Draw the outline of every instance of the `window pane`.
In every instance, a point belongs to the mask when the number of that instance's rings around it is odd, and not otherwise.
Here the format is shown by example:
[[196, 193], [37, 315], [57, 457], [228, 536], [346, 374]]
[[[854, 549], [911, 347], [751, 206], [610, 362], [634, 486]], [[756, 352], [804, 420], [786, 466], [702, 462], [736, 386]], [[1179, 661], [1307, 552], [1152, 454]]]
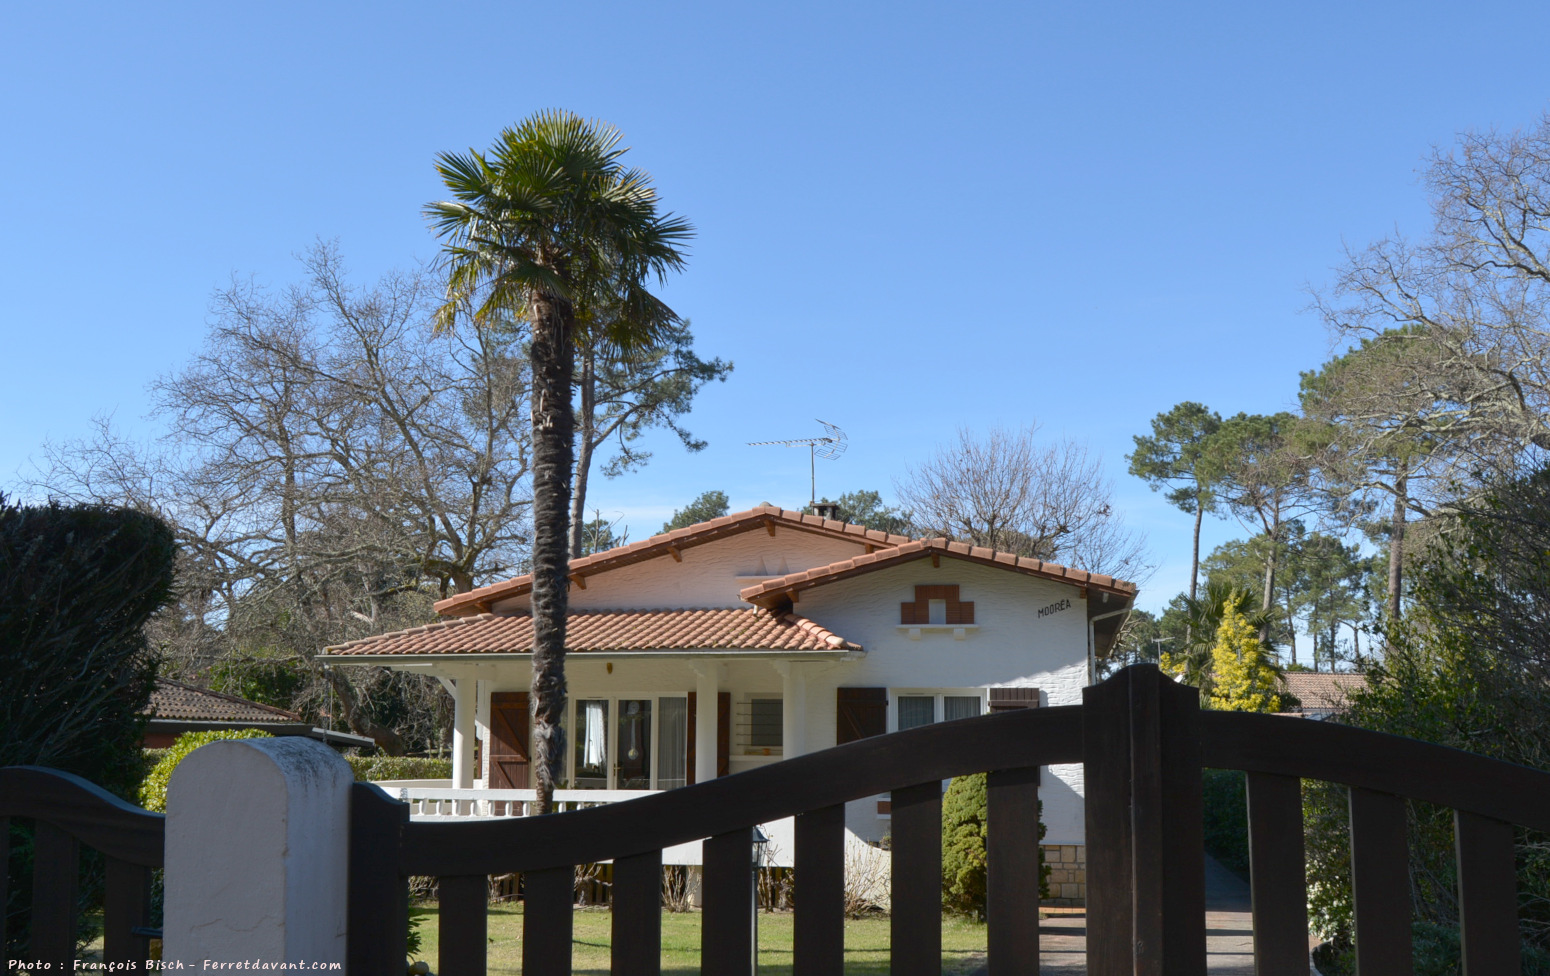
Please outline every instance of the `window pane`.
[[620, 700], [616, 742], [616, 789], [636, 790], [650, 788], [651, 749], [651, 700]]
[[658, 700], [659, 716], [659, 734], [657, 788], [662, 789], [674, 789], [686, 785], [687, 723], [687, 698], [663, 698]]
[[912, 695], [900, 695], [898, 699], [898, 730], [902, 731], [912, 728], [932, 724], [934, 720], [934, 696]]
[[981, 715], [981, 698], [977, 696], [944, 696], [943, 700], [944, 708], [944, 720], [949, 721]]
[[575, 787], [579, 789], [606, 789], [608, 785], [606, 738], [608, 721], [608, 700], [579, 700], [576, 705], [577, 731], [575, 742]]
[[782, 747], [783, 736], [782, 699], [751, 699], [750, 704], [750, 718], [749, 745], [755, 747]]

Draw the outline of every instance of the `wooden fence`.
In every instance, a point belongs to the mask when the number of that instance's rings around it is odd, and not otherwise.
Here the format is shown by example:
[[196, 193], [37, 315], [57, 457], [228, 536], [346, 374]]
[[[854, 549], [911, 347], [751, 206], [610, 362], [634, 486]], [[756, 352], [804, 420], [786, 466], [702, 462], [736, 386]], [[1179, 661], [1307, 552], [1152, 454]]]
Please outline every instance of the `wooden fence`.
[[[370, 784], [354, 784], [350, 805], [348, 972], [397, 976], [403, 972], [410, 876], [439, 878], [440, 976], [477, 976], [486, 972], [487, 876], [521, 873], [525, 895], [523, 971], [527, 976], [558, 976], [571, 970], [573, 867], [613, 860], [612, 970], [616, 975], [660, 973], [662, 849], [704, 838], [702, 973], [744, 976], [753, 970], [753, 824], [796, 816], [794, 969], [803, 976], [839, 976], [843, 971], [844, 802], [892, 791], [892, 974], [937, 974], [941, 957], [941, 781], [988, 771], [988, 967], [992, 976], [1037, 973], [1039, 959], [1037, 801], [1039, 767], [1063, 762], [1085, 765], [1088, 973], [1095, 976], [1205, 973], [1201, 768], [1247, 771], [1255, 962], [1260, 976], [1306, 976], [1308, 959], [1300, 779], [1324, 780], [1349, 786], [1358, 966], [1363, 973], [1409, 974], [1412, 970], [1405, 797], [1454, 809], [1464, 967], [1469, 975], [1520, 973], [1513, 824], [1550, 832], [1550, 774], [1406, 739], [1322, 722], [1198, 709], [1198, 694], [1142, 664], [1086, 690], [1081, 706], [1018, 710], [874, 737], [737, 775], [621, 803], [547, 816], [455, 822], [410, 822], [409, 808]], [[37, 822], [31, 956], [67, 970], [74, 946], [78, 847], [83, 843], [107, 855], [106, 951], [108, 962], [144, 959], [149, 871], [163, 863], [163, 819], [119, 801], [83, 780], [53, 771], [18, 766], [0, 771], [0, 818], [27, 817]]]
[[1083, 705], [1019, 710], [871, 738], [726, 778], [622, 803], [542, 817], [455, 823], [409, 822], [407, 807], [368, 784], [357, 784], [352, 806], [350, 971], [391, 973], [402, 961], [409, 875], [440, 878], [440, 976], [476, 976], [485, 972], [487, 875], [523, 873], [526, 899], [522, 948], [524, 976], [558, 976], [571, 970], [573, 866], [614, 860], [612, 972], [655, 976], [659, 971], [661, 850], [705, 837], [702, 972], [710, 976], [745, 976], [752, 970], [752, 824], [796, 815], [794, 970], [803, 976], [841, 976], [843, 957], [844, 802], [892, 791], [891, 972], [897, 976], [933, 976], [941, 970], [941, 781], [988, 771], [988, 966], [991, 976], [1038, 973], [1037, 787], [1039, 766], [1082, 762], [1086, 773], [1087, 949], [1089, 976], [1206, 972], [1201, 768], [1244, 769], [1248, 782], [1255, 958], [1260, 976], [1307, 976], [1308, 962], [1300, 779], [1349, 785], [1358, 965], [1364, 973], [1406, 974], [1412, 971], [1405, 797], [1457, 810], [1458, 877], [1466, 973], [1516, 974], [1520, 967], [1512, 824], [1550, 831], [1550, 775], [1446, 748], [1338, 725], [1277, 716], [1200, 711], [1197, 692], [1141, 664], [1085, 691]]
[[[149, 957], [149, 939], [160, 934], [149, 927], [151, 873], [164, 865], [164, 817], [123, 801], [78, 776], [41, 767], [0, 767], [0, 899], [9, 889], [9, 818], [26, 818], [35, 822], [29, 952], [25, 961], [49, 964], [52, 972], [74, 972], [78, 915], [77, 892], [81, 844], [101, 852], [106, 860], [104, 911], [104, 963], [142, 965]], [[0, 946], [5, 942], [5, 912], [0, 909]]]

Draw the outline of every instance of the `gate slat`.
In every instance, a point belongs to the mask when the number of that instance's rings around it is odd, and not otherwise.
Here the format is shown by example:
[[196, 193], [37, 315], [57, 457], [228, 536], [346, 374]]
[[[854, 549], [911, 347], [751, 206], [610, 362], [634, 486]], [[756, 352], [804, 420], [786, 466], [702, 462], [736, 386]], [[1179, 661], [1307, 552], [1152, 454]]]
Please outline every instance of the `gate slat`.
[[148, 925], [151, 888], [151, 869], [110, 857], [106, 859], [104, 907], [104, 962], [111, 964], [145, 960], [149, 958], [149, 941], [147, 937], [134, 935], [134, 928]]
[[438, 878], [439, 928], [439, 948], [437, 972], [442, 976], [485, 976], [487, 964], [487, 921], [488, 883], [486, 875], [463, 875]]
[[[10, 890], [9, 885], [10, 823], [10, 818], [0, 816], [0, 893], [6, 893]], [[0, 950], [6, 945], [6, 917], [9, 912], [0, 907]]]
[[1130, 776], [1129, 691], [1132, 672], [1129, 668], [1100, 685], [1083, 688], [1083, 719], [1086, 839], [1087, 843], [1087, 910], [1086, 959], [1089, 976], [1132, 976], [1132, 944]]
[[51, 963], [55, 971], [73, 971], [77, 925], [76, 899], [79, 864], [79, 845], [74, 837], [52, 824], [39, 820], [35, 826], [31, 944], [31, 955], [35, 960]]
[[1255, 972], [1263, 976], [1306, 976], [1308, 968], [1308, 927], [1305, 889], [1306, 875], [1300, 779], [1276, 774], [1248, 772], [1246, 778]]
[[891, 876], [890, 969], [891, 976], [939, 976], [941, 969], [942, 790], [940, 780], [892, 790], [891, 808], [892, 858]]
[[1038, 766], [989, 772], [987, 779], [987, 962], [989, 976], [1037, 976], [1039, 969], [1039, 887], [1038, 792], [1040, 772]]
[[611, 976], [659, 976], [661, 963], [661, 923], [662, 851], [616, 859], [613, 866]]
[[753, 827], [735, 830], [709, 838], [703, 844], [704, 878], [704, 907], [702, 913], [702, 973], [706, 976], [751, 976], [753, 971], [755, 894], [752, 855]]
[[1410, 976], [1413, 972], [1410, 893], [1409, 889], [1406, 805], [1403, 798], [1358, 787], [1350, 788], [1351, 851], [1357, 972], [1390, 976]]
[[571, 972], [575, 889], [575, 868], [570, 866], [527, 872], [522, 877], [524, 906], [523, 933], [523, 976], [567, 976]]
[[403, 827], [409, 822], [410, 805], [395, 800], [374, 784], [360, 782], [352, 785], [350, 799], [350, 844], [348, 858], [347, 967], [350, 972], [393, 972], [405, 956], [405, 940], [408, 929], [408, 879], [399, 874], [397, 853], [401, 848]]
[[[1160, 809], [1162, 847], [1159, 859], [1162, 866], [1161, 895], [1163, 910], [1163, 973], [1205, 973], [1207, 968], [1205, 915], [1204, 808], [1200, 737], [1200, 697], [1198, 689], [1164, 676], [1155, 666], [1148, 665], [1136, 680], [1158, 687], [1158, 724], [1155, 732], [1146, 731], [1156, 737], [1162, 790]], [[1139, 750], [1133, 745], [1132, 756]]]
[[815, 976], [842, 976], [844, 967], [844, 886], [845, 806], [840, 804], [799, 815], [795, 821], [794, 880], [795, 886], [793, 972]]
[[1480, 976], [1488, 973], [1515, 976], [1521, 972], [1521, 937], [1519, 931], [1513, 826], [1503, 822], [1462, 811], [1455, 811], [1455, 841], [1457, 858], [1463, 971], [1466, 976]]
[[1164, 847], [1173, 843], [1188, 843], [1188, 838], [1171, 838], [1164, 835], [1164, 775], [1158, 730], [1161, 709], [1158, 684], [1139, 668], [1130, 675], [1130, 804], [1132, 856], [1133, 952], [1133, 976], [1162, 976], [1164, 961]]

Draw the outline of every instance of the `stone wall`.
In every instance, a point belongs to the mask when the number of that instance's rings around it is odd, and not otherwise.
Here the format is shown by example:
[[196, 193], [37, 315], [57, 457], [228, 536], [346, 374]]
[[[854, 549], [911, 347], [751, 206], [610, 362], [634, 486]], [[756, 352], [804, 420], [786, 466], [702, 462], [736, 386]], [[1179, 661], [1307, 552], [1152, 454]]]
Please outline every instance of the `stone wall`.
[[1085, 845], [1041, 845], [1045, 863], [1051, 868], [1048, 883], [1050, 895], [1043, 903], [1047, 905], [1076, 907], [1085, 905], [1086, 882], [1085, 871], [1086, 852]]

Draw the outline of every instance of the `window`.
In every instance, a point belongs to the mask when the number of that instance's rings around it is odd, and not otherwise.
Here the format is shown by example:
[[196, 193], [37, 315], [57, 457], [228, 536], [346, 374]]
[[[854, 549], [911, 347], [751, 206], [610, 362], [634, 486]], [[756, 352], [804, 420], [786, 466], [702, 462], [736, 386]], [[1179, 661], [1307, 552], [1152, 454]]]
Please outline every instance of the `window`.
[[678, 788], [686, 784], [688, 714], [686, 697], [619, 699], [577, 699], [565, 733], [574, 727], [570, 760], [572, 776], [561, 788], [634, 790]]
[[976, 691], [969, 693], [958, 691], [951, 693], [898, 693], [893, 696], [896, 703], [895, 730], [902, 731], [939, 722], [979, 716], [984, 713], [983, 693]]
[[931, 724], [935, 721], [935, 697], [927, 695], [903, 695], [898, 697], [898, 716], [897, 729], [902, 731]]
[[750, 700], [749, 745], [753, 747], [781, 747], [783, 743], [783, 729], [782, 700], [778, 698], [756, 698]]

